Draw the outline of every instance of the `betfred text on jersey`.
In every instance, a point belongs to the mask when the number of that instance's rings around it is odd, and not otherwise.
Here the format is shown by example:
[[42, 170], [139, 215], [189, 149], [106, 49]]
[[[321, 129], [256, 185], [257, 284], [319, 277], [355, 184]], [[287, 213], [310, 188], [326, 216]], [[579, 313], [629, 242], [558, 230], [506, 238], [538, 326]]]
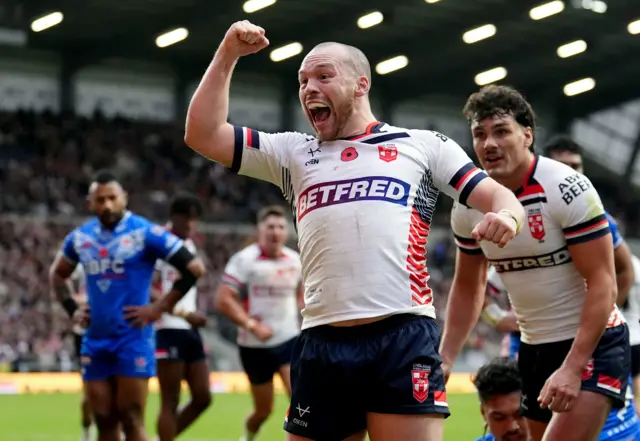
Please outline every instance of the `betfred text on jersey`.
[[507, 272], [518, 271], [563, 265], [571, 262], [571, 257], [567, 247], [565, 247], [547, 254], [536, 256], [530, 256], [526, 257], [496, 260], [490, 260], [491, 265], [495, 268], [498, 273]]
[[316, 209], [333, 205], [359, 201], [369, 201], [373, 200], [389, 202], [405, 206], [407, 205], [410, 188], [410, 184], [398, 179], [381, 176], [372, 176], [348, 180], [329, 182], [315, 185], [308, 188], [298, 197], [298, 211], [297, 216], [299, 221], [307, 214]]

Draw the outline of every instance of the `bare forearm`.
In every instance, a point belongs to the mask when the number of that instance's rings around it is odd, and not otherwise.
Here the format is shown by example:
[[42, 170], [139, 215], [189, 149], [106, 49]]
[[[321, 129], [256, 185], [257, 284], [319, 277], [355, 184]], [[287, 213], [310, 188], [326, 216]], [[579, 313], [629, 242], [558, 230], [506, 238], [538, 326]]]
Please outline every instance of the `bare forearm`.
[[206, 139], [212, 137], [227, 121], [228, 117], [230, 84], [233, 70], [237, 62], [237, 58], [231, 57], [222, 50], [218, 50], [213, 58], [192, 98], [188, 111], [186, 129], [186, 138], [196, 141], [190, 144], [191, 148], [200, 139]]
[[485, 214], [490, 212], [497, 213], [502, 210], [506, 210], [512, 213], [520, 226], [524, 222], [525, 214], [524, 209], [514, 194], [509, 190], [490, 178], [487, 178], [480, 182], [471, 193], [467, 201], [471, 207]]
[[594, 351], [606, 327], [611, 311], [615, 294], [615, 287], [613, 283], [608, 283], [604, 281], [593, 283], [589, 283], [580, 319], [580, 325], [572, 346], [565, 360], [566, 365], [579, 372], [586, 366]]
[[217, 302], [217, 308], [220, 312], [231, 320], [239, 326], [246, 326], [247, 322], [250, 318], [249, 314], [245, 310], [239, 302], [234, 299], [230, 298], [226, 298]]
[[629, 291], [632, 287], [635, 280], [635, 275], [632, 268], [630, 272], [625, 269], [625, 270], [617, 274], [616, 277], [617, 292], [616, 303], [618, 306], [622, 306], [626, 303]]
[[496, 329], [500, 332], [504, 333], [511, 332], [519, 332], [519, 326], [516, 317], [511, 314], [502, 319], [496, 326]]
[[472, 297], [453, 285], [447, 307], [443, 337], [441, 347], [441, 355], [444, 362], [451, 365], [455, 361], [468, 337], [478, 320], [483, 304], [483, 297], [482, 293], [478, 293]]
[[497, 213], [503, 210], [511, 212], [517, 220], [518, 225], [523, 225], [525, 214], [524, 208], [512, 192], [504, 187], [500, 187], [494, 192], [494, 196], [492, 202], [492, 207], [491, 211]]
[[68, 299], [72, 298], [73, 294], [72, 286], [68, 279], [66, 279], [54, 273], [50, 278], [50, 284], [53, 291], [55, 295], [57, 300], [61, 303]]

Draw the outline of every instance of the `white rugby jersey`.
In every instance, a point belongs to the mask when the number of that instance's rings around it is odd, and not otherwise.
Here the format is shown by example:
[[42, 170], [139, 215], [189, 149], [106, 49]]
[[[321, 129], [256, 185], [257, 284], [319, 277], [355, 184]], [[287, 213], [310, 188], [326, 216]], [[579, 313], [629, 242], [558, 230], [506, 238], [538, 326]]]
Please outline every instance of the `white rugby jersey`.
[[[502, 249], [486, 241], [477, 242], [470, 236], [473, 229], [483, 218], [482, 214], [461, 204], [455, 204], [452, 211], [451, 223], [457, 245], [461, 251], [468, 253], [483, 253], [499, 274], [507, 291], [521, 330], [522, 341], [529, 344], [539, 344], [560, 341], [575, 338], [586, 293], [585, 281], [572, 263], [567, 246], [592, 240], [609, 233], [609, 227], [599, 195], [587, 178], [562, 163], [544, 157], [536, 156], [523, 186], [515, 192], [526, 211], [527, 223], [518, 235]], [[617, 308], [613, 304], [608, 327], [621, 325], [625, 321]]]
[[[170, 264], [159, 259], [156, 263], [156, 270], [159, 274], [159, 282], [157, 288], [165, 295], [171, 290], [175, 281], [181, 277], [180, 273]], [[184, 318], [167, 313], [163, 313], [162, 317], [154, 325], [156, 329], [191, 329], [192, 327]], [[197, 310], [197, 287], [193, 286], [181, 300], [176, 305], [174, 309], [181, 310], [188, 312], [193, 312]], [[184, 244], [188, 251], [195, 255], [197, 252], [194, 242], [190, 239], [185, 239]]]
[[292, 132], [268, 134], [241, 127], [235, 127], [236, 146], [232, 169], [242, 174], [274, 183], [281, 188], [294, 213], [298, 233], [305, 293], [303, 329], [344, 320], [379, 317], [399, 313], [412, 313], [435, 317], [431, 290], [428, 286], [429, 275], [426, 265], [426, 244], [432, 216], [439, 190], [464, 203], [471, 192], [487, 174], [475, 167], [472, 161], [456, 142], [439, 133], [425, 130], [409, 130], [377, 122], [369, 125], [364, 134], [325, 143], [307, 135]]
[[290, 248], [284, 247], [281, 256], [275, 258], [267, 256], [262, 250], [259, 245], [254, 243], [233, 255], [227, 264], [223, 277], [223, 282], [238, 292], [243, 305], [249, 316], [271, 327], [274, 335], [264, 343], [242, 327], [238, 335], [238, 345], [245, 347], [271, 347], [279, 345], [297, 336], [300, 331], [298, 301], [298, 292], [301, 281], [301, 264], [299, 254]]
[[640, 345], [640, 260], [637, 256], [632, 256], [632, 260], [635, 276], [635, 280], [633, 285], [628, 294], [627, 301], [627, 307], [622, 311], [629, 327], [630, 341], [630, 346]]

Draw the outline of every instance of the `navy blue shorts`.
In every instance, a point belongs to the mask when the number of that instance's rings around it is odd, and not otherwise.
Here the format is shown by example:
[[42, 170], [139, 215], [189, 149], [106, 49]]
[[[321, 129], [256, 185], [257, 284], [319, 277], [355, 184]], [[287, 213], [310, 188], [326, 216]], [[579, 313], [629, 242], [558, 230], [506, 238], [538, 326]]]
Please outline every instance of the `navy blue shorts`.
[[321, 326], [304, 330], [298, 338], [294, 347], [291, 369], [292, 394], [291, 403], [285, 419], [284, 429], [288, 432], [317, 441], [330, 441], [341, 440], [366, 428], [366, 416], [368, 412], [391, 414], [443, 414], [445, 418], [450, 414], [446, 398], [445, 385], [438, 348], [440, 343], [440, 332], [435, 320], [427, 317], [408, 314], [402, 314], [364, 325], [352, 327]]
[[[598, 393], [610, 397], [614, 408], [623, 408], [625, 404], [625, 396], [629, 377], [631, 370], [631, 353], [629, 343], [629, 333], [627, 324], [610, 328], [605, 330], [595, 350], [589, 363], [585, 368], [582, 375], [582, 390]], [[522, 342], [519, 349], [518, 364], [523, 384], [523, 398], [522, 415], [530, 419], [542, 422], [550, 422], [553, 413], [547, 409], [541, 409], [537, 399], [547, 379], [562, 365], [573, 343], [572, 339], [563, 341], [534, 345], [530, 345]]]
[[174, 362], [195, 363], [206, 358], [201, 337], [199, 333], [196, 329], [160, 329], [156, 331], [156, 343], [155, 356], [156, 360], [166, 360]]
[[243, 367], [251, 384], [256, 385], [260, 385], [273, 381], [273, 376], [282, 366], [289, 365], [291, 361], [292, 352], [296, 339], [294, 338], [276, 346], [264, 348], [243, 347], [239, 346], [240, 357]]

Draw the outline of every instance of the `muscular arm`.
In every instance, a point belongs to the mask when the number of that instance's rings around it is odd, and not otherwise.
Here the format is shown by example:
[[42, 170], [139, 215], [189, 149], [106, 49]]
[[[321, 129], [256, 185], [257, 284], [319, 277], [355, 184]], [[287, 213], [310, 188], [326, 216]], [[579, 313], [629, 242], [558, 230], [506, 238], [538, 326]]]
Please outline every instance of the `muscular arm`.
[[571, 245], [568, 248], [575, 267], [585, 280], [586, 284], [586, 296], [580, 318], [580, 325], [572, 346], [565, 360], [564, 364], [575, 372], [579, 374], [586, 365], [606, 327], [617, 292], [611, 236], [608, 234], [587, 242]]
[[216, 308], [223, 314], [239, 326], [246, 327], [250, 319], [250, 317], [241, 304], [239, 300], [239, 293], [231, 287], [224, 284], [220, 286], [215, 302]]
[[519, 226], [523, 225], [525, 217], [525, 212], [523, 207], [514, 194], [508, 189], [490, 178], [486, 178], [479, 183], [470, 194], [467, 200], [467, 205], [483, 213], [487, 213], [492, 212], [497, 213], [502, 210], [509, 210], [515, 217]]
[[448, 299], [444, 330], [440, 351], [444, 363], [451, 366], [459, 354], [470, 333], [477, 322], [484, 302], [485, 295], [488, 263], [482, 253], [470, 254], [457, 250], [454, 277]]
[[628, 294], [635, 281], [635, 275], [632, 260], [632, 256], [628, 246], [624, 241], [614, 250], [614, 260], [616, 275], [617, 294], [616, 302], [618, 306], [622, 306], [626, 303]]
[[227, 167], [232, 165], [234, 154], [234, 129], [227, 121], [228, 117], [230, 84], [233, 71], [238, 59], [219, 49], [216, 53], [193, 96], [188, 109], [185, 132], [185, 143], [191, 148], [200, 154]]
[[304, 286], [302, 282], [300, 282], [298, 286], [297, 295], [298, 307], [299, 311], [303, 310], [305, 306], [304, 297]]
[[184, 297], [187, 293], [195, 284], [198, 278], [202, 277], [206, 271], [203, 262], [197, 257], [196, 257], [183, 246], [167, 260], [175, 269], [179, 271], [181, 276], [174, 284], [171, 290], [156, 301], [160, 308], [163, 312], [172, 313], [178, 301]]
[[76, 264], [72, 263], [63, 256], [62, 253], [58, 253], [49, 270], [49, 281], [50, 287], [56, 298], [63, 306], [69, 315], [71, 317], [77, 308], [77, 304], [73, 299], [73, 288], [70, 278], [74, 271]]

